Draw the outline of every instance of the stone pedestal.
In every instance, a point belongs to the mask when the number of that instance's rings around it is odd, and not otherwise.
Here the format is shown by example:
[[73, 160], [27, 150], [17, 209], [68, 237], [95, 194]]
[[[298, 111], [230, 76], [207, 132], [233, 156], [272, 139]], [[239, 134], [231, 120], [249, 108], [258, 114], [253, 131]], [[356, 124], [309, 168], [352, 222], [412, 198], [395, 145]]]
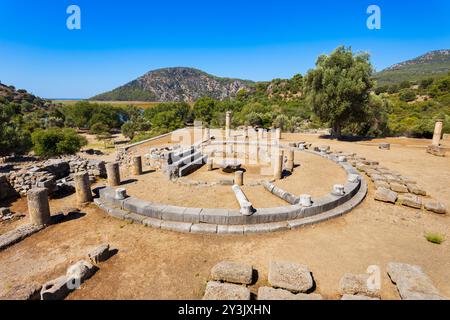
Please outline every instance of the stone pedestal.
[[244, 184], [244, 171], [239, 170], [235, 172], [235, 184], [239, 186], [243, 186]]
[[283, 165], [283, 163], [284, 157], [282, 153], [274, 158], [274, 179], [278, 179], [278, 180], [282, 179]]
[[87, 172], [82, 172], [84, 173], [78, 173], [74, 175], [74, 179], [76, 192], [76, 196], [77, 202], [79, 205], [89, 203], [93, 201], [93, 199], [90, 182], [89, 180], [89, 176]]
[[43, 188], [35, 188], [37, 189], [32, 189], [28, 192], [27, 196], [28, 204], [28, 210], [30, 218], [30, 224], [41, 226], [50, 224], [50, 210], [49, 206], [48, 193], [47, 189]]
[[434, 134], [433, 136], [432, 145], [434, 146], [438, 146], [440, 145], [441, 135], [442, 137], [443, 120], [437, 120], [435, 124]]
[[133, 157], [132, 165], [133, 173], [136, 176], [142, 175], [143, 172], [142, 167], [142, 157], [140, 156], [137, 156]]
[[294, 150], [289, 150], [287, 153], [287, 159], [286, 166], [286, 170], [292, 173], [294, 169], [294, 159], [295, 155]]
[[116, 163], [109, 163], [106, 165], [107, 175], [108, 185], [112, 187], [117, 186], [119, 186], [121, 182], [120, 178], [120, 174], [119, 163], [115, 162]]

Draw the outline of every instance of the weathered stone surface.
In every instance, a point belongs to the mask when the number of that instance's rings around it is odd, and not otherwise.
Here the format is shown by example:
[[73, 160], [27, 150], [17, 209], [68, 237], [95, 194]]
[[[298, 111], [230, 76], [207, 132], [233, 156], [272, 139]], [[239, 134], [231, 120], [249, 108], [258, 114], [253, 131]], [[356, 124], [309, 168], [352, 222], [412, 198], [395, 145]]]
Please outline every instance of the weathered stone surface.
[[97, 270], [97, 268], [92, 264], [91, 263], [84, 260], [81, 260], [76, 263], [68, 268], [66, 273], [66, 277], [69, 279], [78, 279], [82, 282], [83, 282], [91, 277]]
[[22, 240], [43, 229], [44, 229], [44, 226], [39, 226], [28, 224], [30, 225], [25, 225], [0, 235], [0, 251]]
[[92, 263], [97, 264], [104, 261], [108, 260], [111, 254], [109, 244], [102, 244], [88, 253], [88, 256]]
[[399, 193], [408, 193], [408, 188], [403, 184], [397, 182], [393, 182], [389, 184], [392, 191]]
[[431, 145], [427, 147], [427, 152], [433, 155], [438, 156], [445, 157], [446, 152], [444, 148], [440, 146], [435, 146]]
[[374, 289], [368, 287], [369, 274], [356, 274], [346, 273], [341, 279], [339, 283], [339, 289], [341, 294], [357, 295], [359, 294], [372, 297], [379, 297], [380, 295], [379, 290], [372, 288]]
[[211, 278], [212, 280], [229, 282], [233, 283], [244, 284], [251, 284], [253, 277], [253, 270], [252, 266], [244, 264], [226, 261], [222, 261], [214, 266], [211, 271]]
[[416, 195], [425, 196], [427, 195], [427, 192], [421, 187], [416, 184], [409, 183], [408, 182], [407, 187], [409, 191], [409, 192]]
[[311, 273], [309, 269], [306, 265], [302, 265], [289, 262], [279, 261], [271, 261], [269, 268], [269, 273], [268, 278], [269, 282], [273, 287], [285, 289], [289, 290], [293, 292], [306, 292], [313, 287], [313, 279]]
[[387, 264], [387, 272], [392, 282], [396, 284], [399, 293], [402, 299], [407, 300], [440, 300], [444, 299], [435, 287], [430, 279], [419, 266], [392, 262]]
[[376, 191], [374, 196], [375, 200], [381, 201], [384, 202], [395, 203], [398, 197], [397, 193], [388, 189], [383, 187], [379, 187]]
[[60, 277], [50, 281], [43, 285], [41, 292], [41, 300], [62, 300], [70, 293], [71, 289], [69, 289], [69, 285], [70, 279], [64, 275]]
[[18, 285], [9, 290], [6, 295], [0, 297], [0, 300], [40, 300], [40, 292], [42, 288], [41, 284], [35, 283], [30, 283], [28, 284]]
[[407, 206], [413, 208], [420, 209], [422, 206], [422, 199], [418, 196], [410, 194], [401, 194], [403, 195], [399, 195], [398, 200], [402, 205]]
[[380, 181], [387, 181], [387, 179], [382, 175], [378, 173], [372, 173], [374, 174], [370, 174], [370, 177], [373, 182]]
[[378, 180], [374, 182], [375, 188], [377, 189], [381, 187], [383, 188], [390, 189], [390, 186], [388, 182], [386, 181], [384, 181]]
[[192, 233], [215, 234], [216, 232], [217, 234], [217, 225], [213, 224], [208, 224], [202, 223], [200, 224], [193, 224], [190, 231]]
[[250, 291], [248, 288], [238, 285], [234, 284], [222, 283], [213, 281], [208, 282], [205, 290], [205, 294], [202, 300], [250, 300]]
[[390, 150], [390, 144], [388, 143], [379, 143], [379, 149], [384, 150]]
[[378, 298], [370, 297], [362, 295], [356, 295], [344, 294], [341, 299], [342, 300], [381, 300]]
[[445, 205], [439, 202], [434, 201], [430, 201], [425, 204], [425, 209], [432, 212], [440, 214], [446, 214], [447, 212]]
[[313, 294], [307, 294], [301, 293], [295, 294], [289, 291], [282, 289], [277, 289], [269, 287], [260, 287], [258, 290], [258, 297], [257, 295], [258, 300], [321, 300], [323, 299], [321, 295], [312, 293]]

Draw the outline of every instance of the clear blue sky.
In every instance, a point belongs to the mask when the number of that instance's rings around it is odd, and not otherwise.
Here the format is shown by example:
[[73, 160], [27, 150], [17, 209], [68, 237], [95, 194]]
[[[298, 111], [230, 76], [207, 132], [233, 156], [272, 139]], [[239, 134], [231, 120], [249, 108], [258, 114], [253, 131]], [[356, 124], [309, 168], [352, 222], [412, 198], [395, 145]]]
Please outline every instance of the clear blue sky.
[[[328, 53], [341, 44], [352, 47], [356, 51], [369, 51], [377, 71], [402, 60], [415, 57], [430, 50], [450, 48], [450, 0], [370, 0], [335, 0], [320, 0], [312, 1], [290, 0], [267, 1], [263, 0], [156, 1], [132, 0], [123, 1], [99, 0], [0, 0], [0, 81], [48, 98], [86, 98], [121, 85], [153, 69], [172, 66], [187, 66], [199, 68], [214, 75], [259, 80], [290, 77], [297, 73], [303, 73], [312, 68], [318, 55]], [[71, 31], [66, 28], [66, 9], [71, 3], [81, 7], [82, 29]], [[368, 30], [366, 9], [371, 3], [381, 7], [382, 30]]]

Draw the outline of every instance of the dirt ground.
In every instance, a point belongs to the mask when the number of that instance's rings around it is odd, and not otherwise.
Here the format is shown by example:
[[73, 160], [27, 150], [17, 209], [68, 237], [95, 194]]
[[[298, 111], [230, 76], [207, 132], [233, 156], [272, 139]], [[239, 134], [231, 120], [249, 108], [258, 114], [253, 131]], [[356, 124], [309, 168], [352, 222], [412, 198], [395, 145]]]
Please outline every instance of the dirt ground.
[[[373, 198], [374, 187], [370, 181], [368, 197], [359, 207], [342, 217], [306, 228], [262, 235], [228, 236], [184, 234], [148, 228], [123, 222], [107, 216], [93, 206], [84, 209], [85, 215], [79, 218], [49, 227], [0, 253], [0, 296], [15, 285], [32, 281], [43, 283], [63, 274], [70, 264], [84, 258], [89, 249], [106, 242], [119, 250], [118, 254], [100, 266], [100, 270], [78, 290], [69, 295], [68, 299], [201, 299], [210, 270], [218, 262], [225, 259], [252, 264], [258, 272], [258, 280], [251, 288], [254, 293], [259, 286], [267, 284], [268, 265], [271, 260], [280, 259], [309, 265], [317, 285], [316, 291], [328, 299], [338, 299], [338, 282], [345, 272], [364, 273], [369, 265], [380, 265], [382, 272], [382, 299], [399, 299], [396, 289], [390, 282], [385, 270], [388, 262], [394, 261], [420, 265], [443, 295], [450, 298], [450, 257], [449, 253], [450, 215], [439, 215], [404, 207], [376, 202]], [[325, 144], [346, 152], [355, 152], [372, 160], [380, 161], [381, 165], [415, 178], [433, 197], [450, 207], [450, 157], [436, 157], [424, 152], [430, 140], [398, 139], [387, 139], [358, 142], [341, 142], [323, 139], [315, 135], [285, 134], [285, 141], [306, 141], [318, 144]], [[308, 178], [300, 176], [316, 172], [318, 185], [325, 179], [332, 185], [333, 179], [342, 180], [339, 170], [323, 173], [319, 165], [298, 172], [298, 178], [292, 180]], [[74, 195], [67, 198], [51, 201], [52, 212], [56, 212], [65, 206], [74, 206]], [[424, 237], [425, 232], [435, 232], [443, 234], [448, 239], [440, 245], [429, 243]], [[145, 193], [160, 197], [164, 192], [148, 183]], [[392, 142], [391, 151], [379, 150], [376, 144], [381, 141]], [[293, 192], [299, 192], [287, 179], [279, 184]], [[25, 200], [18, 200], [11, 206], [26, 211]], [[25, 223], [28, 217], [14, 223], [15, 226]], [[132, 193], [133, 185], [128, 183], [127, 188]], [[228, 197], [229, 190], [225, 190], [224, 198]], [[198, 187], [201, 193], [206, 193], [202, 187]], [[261, 201], [252, 197], [252, 201]]]

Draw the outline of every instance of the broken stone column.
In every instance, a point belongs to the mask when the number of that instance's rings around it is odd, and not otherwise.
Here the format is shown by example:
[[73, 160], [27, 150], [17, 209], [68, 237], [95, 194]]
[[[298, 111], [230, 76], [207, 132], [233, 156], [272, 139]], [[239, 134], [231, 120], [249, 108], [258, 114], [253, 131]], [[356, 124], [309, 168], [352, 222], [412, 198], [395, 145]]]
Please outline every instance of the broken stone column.
[[244, 184], [244, 171], [239, 170], [235, 172], [235, 184], [239, 186], [243, 186]]
[[251, 202], [250, 203], [248, 199], [242, 190], [239, 186], [235, 184], [232, 188], [234, 192], [241, 209], [240, 211], [242, 215], [248, 216], [253, 214], [254, 213], [254, 209]]
[[142, 167], [142, 157], [140, 156], [137, 156], [133, 157], [133, 164], [132, 162], [133, 170], [133, 174], [136, 176], [142, 175], [143, 172]]
[[289, 203], [293, 205], [298, 204], [299, 200], [299, 198], [294, 195], [287, 192], [277, 187], [273, 184], [266, 181], [263, 184], [264, 188], [273, 194]]
[[292, 173], [294, 169], [294, 161], [295, 153], [292, 149], [288, 151], [287, 154], [286, 170]]
[[274, 179], [278, 179], [278, 180], [282, 179], [283, 165], [283, 163], [284, 157], [281, 151], [280, 152], [281, 154], [275, 157], [273, 165], [274, 173]]
[[205, 142], [206, 140], [210, 140], [211, 139], [210, 128], [205, 128], [204, 137]]
[[443, 125], [443, 120], [437, 120], [435, 124], [434, 134], [433, 136], [432, 145], [435, 146], [439, 146], [441, 138]]
[[113, 163], [109, 163], [106, 165], [107, 175], [108, 185], [112, 187], [117, 186], [119, 186], [121, 181], [120, 180], [120, 172], [119, 163], [115, 162]]
[[231, 127], [232, 117], [232, 113], [231, 111], [227, 111], [226, 114], [226, 137], [230, 137], [231, 135]]
[[207, 170], [209, 171], [213, 171], [213, 168], [214, 164], [213, 159], [208, 159], [207, 166]]
[[49, 206], [48, 193], [47, 189], [43, 188], [36, 188], [30, 190], [27, 195], [28, 203], [28, 210], [31, 224], [41, 226], [50, 224], [50, 211]]
[[90, 182], [89, 180], [89, 176], [87, 172], [81, 172], [83, 173], [78, 173], [74, 175], [74, 178], [76, 194], [77, 203], [81, 205], [82, 204], [84, 204], [92, 202], [93, 200]]

